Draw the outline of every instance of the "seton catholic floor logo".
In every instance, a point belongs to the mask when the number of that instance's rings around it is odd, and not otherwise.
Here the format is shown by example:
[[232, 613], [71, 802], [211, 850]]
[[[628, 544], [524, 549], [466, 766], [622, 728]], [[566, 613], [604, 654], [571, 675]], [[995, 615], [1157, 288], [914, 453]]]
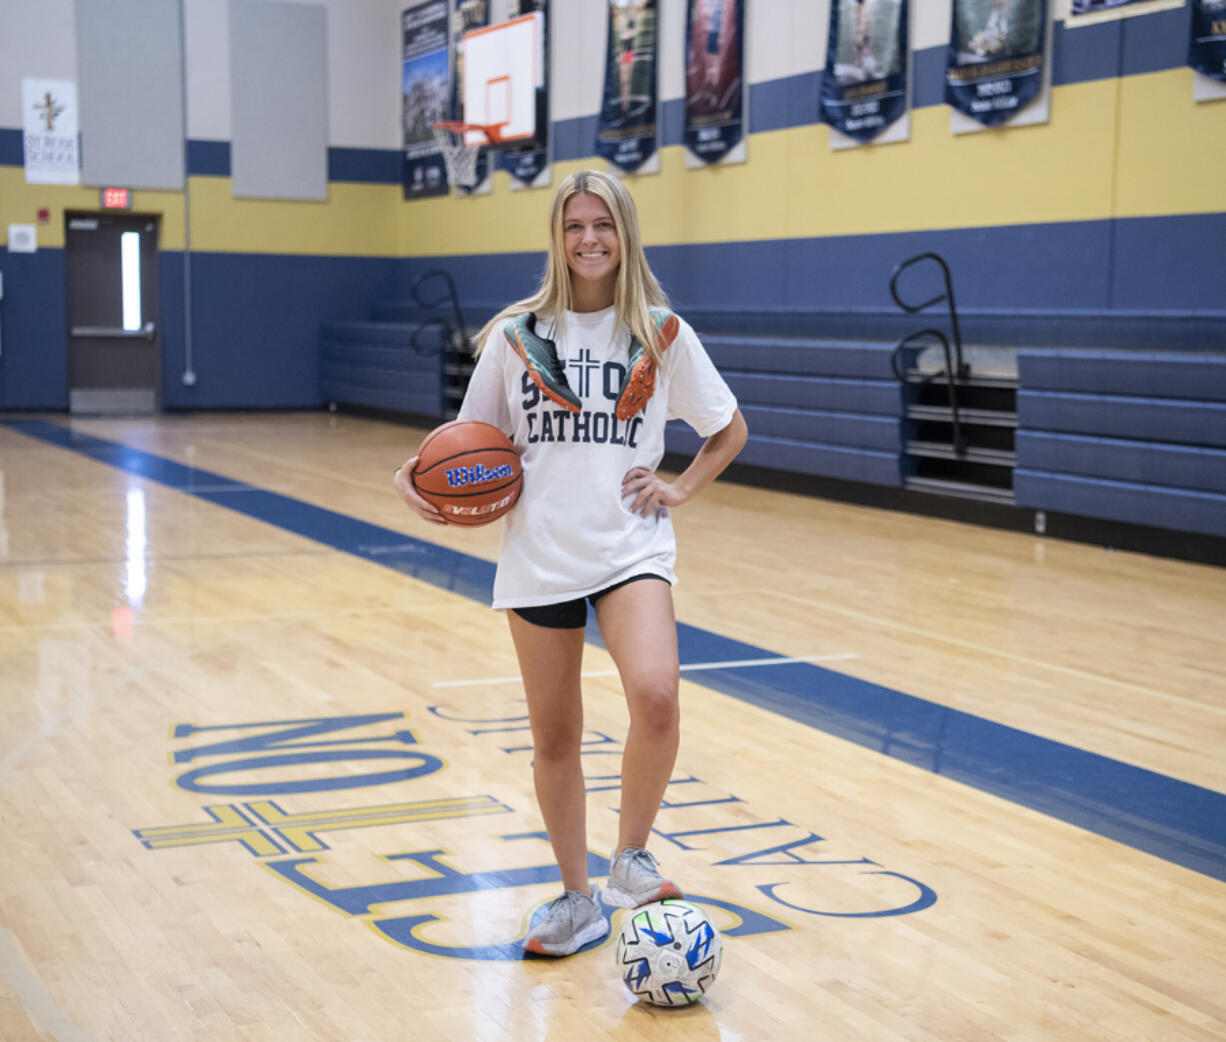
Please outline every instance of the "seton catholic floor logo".
[[[180, 789], [214, 798], [202, 807], [204, 821], [136, 829], [133, 834], [150, 850], [228, 843], [254, 857], [278, 877], [345, 916], [363, 919], [387, 940], [422, 953], [465, 960], [517, 960], [523, 957], [520, 938], [495, 943], [476, 937], [470, 945], [443, 945], [428, 939], [428, 925], [442, 918], [431, 909], [431, 900], [483, 891], [561, 883], [544, 831], [509, 828], [497, 832], [512, 861], [529, 860], [521, 867], [455, 865], [438, 848], [382, 853], [386, 861], [414, 863], [429, 873], [423, 878], [374, 881], [357, 886], [333, 887], [323, 884], [330, 832], [518, 813], [508, 802], [493, 794], [460, 795], [331, 809], [295, 809], [284, 797], [411, 783], [445, 769], [443, 759], [419, 749], [416, 735], [407, 729], [376, 735], [351, 732], [403, 721], [403, 712], [204, 726], [180, 724], [172, 737], [198, 742], [173, 752], [173, 763], [189, 767], [174, 780]], [[774, 907], [805, 915], [862, 918], [889, 917], [921, 911], [937, 900], [931, 888], [866, 858], [814, 855], [823, 838], [782, 818], [751, 821], [744, 801], [731, 794], [712, 795], [701, 780], [691, 776], [673, 780], [654, 834], [682, 850], [703, 850], [702, 839], [718, 834], [752, 837], [738, 852], [711, 863], [732, 870], [738, 886], [747, 882]], [[896, 890], [901, 902], [859, 909], [819, 909], [804, 902], [804, 874], [819, 869], [855, 872]], [[766, 912], [718, 898], [689, 894], [690, 901], [724, 910], [731, 924], [722, 927], [723, 936], [733, 938], [796, 928]], [[462, 729], [467, 741], [525, 729], [527, 717], [501, 717], [495, 720], [461, 719], [435, 706], [432, 716]], [[676, 815], [690, 806], [710, 809], [711, 805], [740, 804], [726, 827], [685, 828]], [[584, 750], [589, 756], [620, 755], [620, 742], [594, 731]], [[588, 793], [618, 788], [617, 774], [596, 774], [588, 777]], [[609, 861], [589, 852], [588, 874], [595, 879], [608, 875]], [[513, 745], [500, 751], [531, 756], [531, 746]], [[697, 798], [674, 800], [674, 789]], [[406, 914], [383, 915], [390, 904]]]

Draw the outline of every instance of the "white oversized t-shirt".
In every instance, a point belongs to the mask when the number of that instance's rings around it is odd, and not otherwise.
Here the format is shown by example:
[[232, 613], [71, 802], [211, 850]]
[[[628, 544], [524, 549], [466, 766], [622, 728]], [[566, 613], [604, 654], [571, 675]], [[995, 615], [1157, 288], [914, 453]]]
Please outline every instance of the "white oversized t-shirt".
[[[583, 597], [638, 574], [654, 574], [674, 583], [675, 536], [667, 508], [645, 518], [630, 512], [633, 498], [621, 499], [622, 478], [634, 466], [655, 470], [663, 457], [665, 421], [679, 417], [705, 438], [723, 429], [732, 420], [738, 403], [688, 324], [683, 321], [656, 374], [655, 392], [645, 408], [629, 421], [617, 420], [614, 411], [627, 364], [630, 336], [611, 308], [591, 313], [565, 313], [556, 345], [571, 388], [584, 403], [580, 414], [569, 412], [543, 396], [499, 327], [491, 334], [472, 375], [458, 418], [485, 421], [507, 433], [522, 457], [523, 489], [516, 506], [506, 515], [494, 586], [494, 609], [545, 605]], [[538, 315], [537, 333], [553, 337], [554, 322]]]

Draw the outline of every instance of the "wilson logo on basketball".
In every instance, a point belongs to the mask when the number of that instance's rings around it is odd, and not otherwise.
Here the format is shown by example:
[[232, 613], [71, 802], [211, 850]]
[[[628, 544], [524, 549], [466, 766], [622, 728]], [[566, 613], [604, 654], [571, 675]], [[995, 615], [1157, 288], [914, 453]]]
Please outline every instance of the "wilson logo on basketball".
[[448, 486], [453, 488], [486, 483], [510, 477], [514, 474], [511, 465], [507, 464], [491, 468], [480, 463], [475, 466], [451, 468], [445, 471]]
[[465, 526], [478, 526], [494, 522], [513, 507], [522, 485], [522, 469], [519, 455], [510, 439], [496, 427], [480, 421], [454, 420], [440, 426], [428, 435], [418, 450], [417, 463], [412, 473], [412, 481], [419, 494], [438, 509], [447, 523]]

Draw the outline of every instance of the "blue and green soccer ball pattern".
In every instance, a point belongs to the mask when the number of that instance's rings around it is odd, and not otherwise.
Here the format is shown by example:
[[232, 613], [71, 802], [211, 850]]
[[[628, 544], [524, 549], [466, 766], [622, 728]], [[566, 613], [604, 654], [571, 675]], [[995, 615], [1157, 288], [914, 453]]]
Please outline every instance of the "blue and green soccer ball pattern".
[[715, 981], [721, 965], [723, 940], [703, 909], [683, 900], [667, 899], [634, 909], [623, 922], [616, 946], [616, 963], [626, 986], [631, 993], [656, 1006], [687, 1006], [701, 999]]

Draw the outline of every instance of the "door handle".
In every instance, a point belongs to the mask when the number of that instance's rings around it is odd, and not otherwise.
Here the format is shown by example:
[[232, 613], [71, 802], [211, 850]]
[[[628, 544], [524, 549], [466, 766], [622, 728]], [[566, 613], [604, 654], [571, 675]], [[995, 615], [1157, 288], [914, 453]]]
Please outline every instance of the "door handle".
[[148, 321], [141, 330], [131, 331], [120, 328], [93, 326], [74, 326], [69, 329], [72, 337], [87, 339], [94, 338], [117, 339], [141, 339], [153, 341], [155, 333], [155, 324]]

